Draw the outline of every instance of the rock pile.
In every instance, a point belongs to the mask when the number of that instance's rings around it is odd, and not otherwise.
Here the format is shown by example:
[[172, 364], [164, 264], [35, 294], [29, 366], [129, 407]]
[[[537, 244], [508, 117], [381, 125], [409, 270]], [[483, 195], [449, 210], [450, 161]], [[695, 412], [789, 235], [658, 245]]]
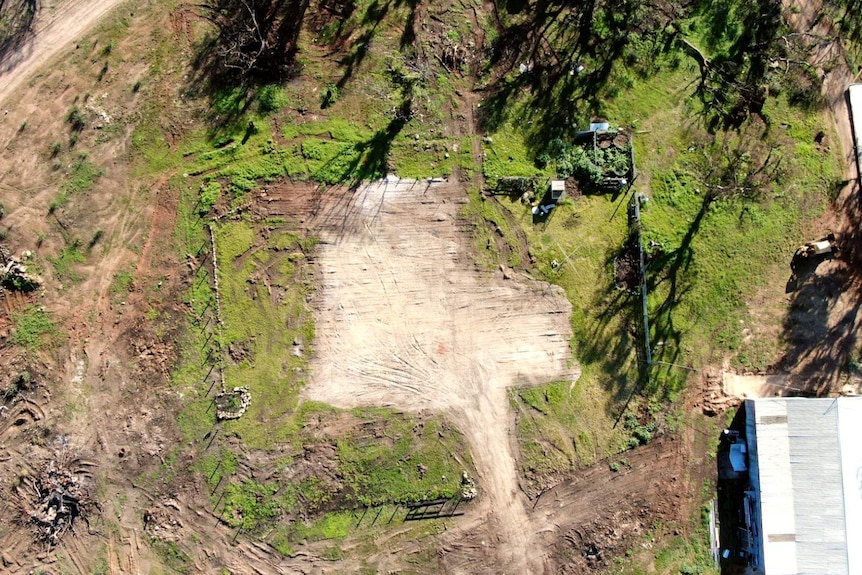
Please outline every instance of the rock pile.
[[251, 396], [250, 391], [246, 385], [241, 387], [235, 387], [230, 391], [225, 391], [219, 394], [215, 398], [215, 403], [217, 411], [217, 418], [220, 420], [230, 420], [240, 418], [247, 410], [250, 404]]
[[470, 478], [466, 472], [463, 472], [461, 482], [461, 498], [465, 501], [469, 501], [475, 498], [478, 494], [477, 487], [474, 480]]
[[0, 248], [0, 290], [4, 289], [27, 292], [34, 291], [41, 285], [42, 281], [40, 277], [29, 274], [26, 267], [22, 262], [27, 260], [32, 255], [29, 251], [25, 251], [20, 259], [13, 256], [9, 255]]

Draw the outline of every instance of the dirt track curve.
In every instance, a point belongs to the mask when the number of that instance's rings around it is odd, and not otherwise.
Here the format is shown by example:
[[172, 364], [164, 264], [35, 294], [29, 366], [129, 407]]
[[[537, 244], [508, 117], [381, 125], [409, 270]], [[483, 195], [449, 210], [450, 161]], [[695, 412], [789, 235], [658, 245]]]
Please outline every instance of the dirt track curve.
[[113, 8], [121, 3], [121, 0], [47, 0], [40, 4], [29, 38], [21, 49], [12, 53], [0, 62], [0, 106], [6, 101], [28, 77], [40, 69], [61, 53], [63, 49], [90, 29]]

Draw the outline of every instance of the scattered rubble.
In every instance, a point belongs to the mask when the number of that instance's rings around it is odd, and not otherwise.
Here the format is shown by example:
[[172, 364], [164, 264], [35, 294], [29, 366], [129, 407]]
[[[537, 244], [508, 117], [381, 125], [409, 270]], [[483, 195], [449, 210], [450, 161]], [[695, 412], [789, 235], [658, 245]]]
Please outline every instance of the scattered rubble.
[[705, 415], [712, 417], [723, 413], [739, 404], [739, 399], [735, 397], [727, 395], [724, 390], [722, 383], [722, 374], [714, 370], [707, 370], [703, 375], [701, 386], [702, 385], [704, 389], [700, 401], [698, 401], [695, 407], [699, 407]]
[[46, 463], [41, 472], [34, 476], [28, 474], [22, 475], [14, 489], [22, 514], [22, 520], [33, 528], [38, 539], [52, 545], [56, 545], [65, 533], [72, 530], [76, 519], [81, 519], [87, 522], [87, 514], [94, 503], [91, 498], [92, 477], [87, 469], [88, 465], [77, 459], [65, 455], [51, 460]]
[[29, 274], [26, 267], [23, 262], [26, 261], [32, 257], [32, 253], [28, 251], [22, 253], [21, 258], [17, 258], [9, 254], [0, 246], [0, 291], [6, 289], [15, 291], [28, 292], [35, 291], [44, 281], [38, 276]]
[[173, 541], [177, 539], [177, 533], [183, 526], [181, 521], [175, 516], [176, 514], [169, 511], [166, 507], [173, 507], [177, 510], [175, 502], [168, 501], [163, 505], [154, 505], [143, 512], [143, 519], [144, 531], [150, 535], [159, 539]]
[[477, 487], [475, 481], [469, 477], [466, 471], [462, 473], [461, 486], [461, 498], [465, 501], [469, 501], [475, 498], [478, 493]]

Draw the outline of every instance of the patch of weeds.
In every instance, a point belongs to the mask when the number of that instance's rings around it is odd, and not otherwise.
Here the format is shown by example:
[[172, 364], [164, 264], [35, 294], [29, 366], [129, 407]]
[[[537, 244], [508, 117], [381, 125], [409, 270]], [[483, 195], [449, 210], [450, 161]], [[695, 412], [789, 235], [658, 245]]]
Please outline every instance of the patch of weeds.
[[356, 520], [352, 511], [341, 511], [343, 512], [329, 513], [318, 519], [308, 524], [300, 522], [295, 526], [295, 532], [294, 536], [299, 540], [319, 541], [321, 540], [342, 539], [348, 535], [352, 530]]
[[204, 215], [208, 214], [212, 207], [217, 203], [221, 193], [221, 184], [217, 181], [210, 181], [210, 182], [202, 184], [199, 192], [198, 209], [199, 214]]
[[[474, 228], [475, 256], [478, 264], [487, 269], [494, 269], [502, 260], [511, 266], [517, 266], [523, 264], [520, 260], [520, 248], [516, 230], [511, 225], [509, 221], [503, 214], [498, 202], [481, 194], [477, 190], [469, 189], [468, 194], [469, 201], [463, 212], [464, 217], [473, 224]], [[501, 238], [506, 251], [502, 254], [498, 248], [498, 238]]]
[[86, 120], [84, 115], [77, 105], [73, 105], [66, 114], [66, 121], [70, 126], [72, 133], [80, 133], [86, 126]]
[[81, 154], [73, 164], [67, 180], [61, 187], [61, 191], [66, 193], [83, 192], [88, 191], [92, 185], [104, 172], [101, 168], [90, 162], [85, 154]]
[[69, 197], [68, 193], [64, 192], [59, 192], [51, 201], [49, 204], [48, 211], [49, 214], [53, 214], [59, 209], [65, 206], [69, 202]]
[[[282, 233], [274, 234], [267, 240], [259, 240], [258, 229], [249, 222], [241, 221], [220, 226], [216, 231], [221, 291], [223, 328], [218, 338], [221, 349], [243, 349], [242, 357], [225, 365], [225, 377], [229, 385], [248, 384], [254, 400], [244, 418], [225, 423], [228, 431], [239, 435], [248, 446], [263, 448], [284, 439], [289, 427], [289, 417], [297, 402], [299, 389], [307, 362], [306, 355], [297, 356], [286, 352], [279, 354], [270, 350], [292, 350], [294, 340], [313, 332], [312, 318], [306, 304], [306, 294], [310, 287], [304, 279], [308, 268], [302, 264], [307, 256], [296, 259], [293, 254], [301, 254], [295, 242], [290, 248], [291, 235]], [[270, 290], [278, 290], [282, 295], [275, 300]], [[311, 339], [304, 339], [308, 346]]]
[[213, 93], [211, 101], [211, 109], [220, 116], [231, 118], [236, 118], [248, 109], [250, 102], [248, 98], [249, 93], [245, 87], [239, 86], [221, 88]]
[[649, 443], [652, 439], [656, 427], [654, 422], [649, 422], [643, 425], [633, 413], [628, 413], [625, 418], [625, 422], [624, 426], [631, 434], [628, 445], [632, 448]]
[[116, 305], [125, 300], [126, 296], [135, 289], [134, 274], [133, 270], [123, 269], [114, 274], [110, 287], [111, 301], [112, 305]]
[[453, 497], [459, 490], [461, 465], [452, 457], [464, 443], [463, 437], [439, 419], [425, 420], [417, 431], [411, 418], [396, 417], [386, 409], [356, 409], [353, 413], [367, 422], [376, 422], [387, 441], [364, 442], [350, 436], [337, 440], [339, 468], [352, 494], [348, 497], [363, 505], [375, 505]]
[[226, 486], [223, 497], [224, 501], [224, 507], [221, 513], [222, 519], [231, 527], [240, 529], [247, 533], [259, 533], [265, 527], [270, 525], [280, 514], [280, 509], [285, 506], [285, 501], [276, 499], [276, 493], [280, 490], [275, 483], [262, 484], [250, 479], [238, 483], [233, 483]]
[[56, 278], [60, 281], [66, 280], [74, 282], [80, 280], [80, 275], [75, 268], [77, 263], [82, 263], [86, 260], [84, 252], [80, 248], [80, 242], [76, 240], [62, 249], [58, 255], [53, 258], [49, 258], [53, 266]]
[[283, 108], [288, 104], [288, 99], [282, 87], [275, 84], [271, 84], [257, 88], [256, 93], [258, 112], [264, 116], [277, 112]]
[[504, 177], [532, 177], [542, 175], [553, 175], [540, 170], [530, 156], [523, 138], [514, 127], [507, 125], [492, 135], [484, 139], [483, 147], [485, 154], [483, 169], [487, 182], [488, 187], [494, 188], [498, 179]]
[[19, 345], [30, 351], [38, 351], [45, 345], [58, 342], [60, 335], [50, 313], [39, 307], [30, 307], [14, 315], [13, 319], [15, 324], [14, 331], [9, 341], [14, 345]]
[[224, 449], [219, 449], [217, 453], [209, 453], [198, 460], [192, 468], [193, 470], [197, 471], [207, 479], [208, 484], [214, 487], [218, 485], [224, 478], [229, 478], [236, 472], [238, 464], [237, 456], [232, 451]]
[[190, 556], [175, 542], [165, 540], [155, 537], [149, 537], [148, 539], [151, 547], [163, 562], [171, 569], [183, 575], [189, 573], [192, 563]]

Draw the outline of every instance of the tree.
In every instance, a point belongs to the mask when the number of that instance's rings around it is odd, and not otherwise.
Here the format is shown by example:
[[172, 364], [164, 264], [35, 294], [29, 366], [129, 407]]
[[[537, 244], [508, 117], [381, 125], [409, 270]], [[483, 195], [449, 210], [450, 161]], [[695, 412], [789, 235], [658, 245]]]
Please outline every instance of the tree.
[[202, 16], [214, 24], [217, 29], [217, 35], [208, 47], [209, 56], [214, 57], [213, 66], [224, 73], [237, 74], [242, 80], [274, 81], [286, 79], [295, 73], [297, 44], [304, 15], [310, 0], [208, 0], [201, 8]]

